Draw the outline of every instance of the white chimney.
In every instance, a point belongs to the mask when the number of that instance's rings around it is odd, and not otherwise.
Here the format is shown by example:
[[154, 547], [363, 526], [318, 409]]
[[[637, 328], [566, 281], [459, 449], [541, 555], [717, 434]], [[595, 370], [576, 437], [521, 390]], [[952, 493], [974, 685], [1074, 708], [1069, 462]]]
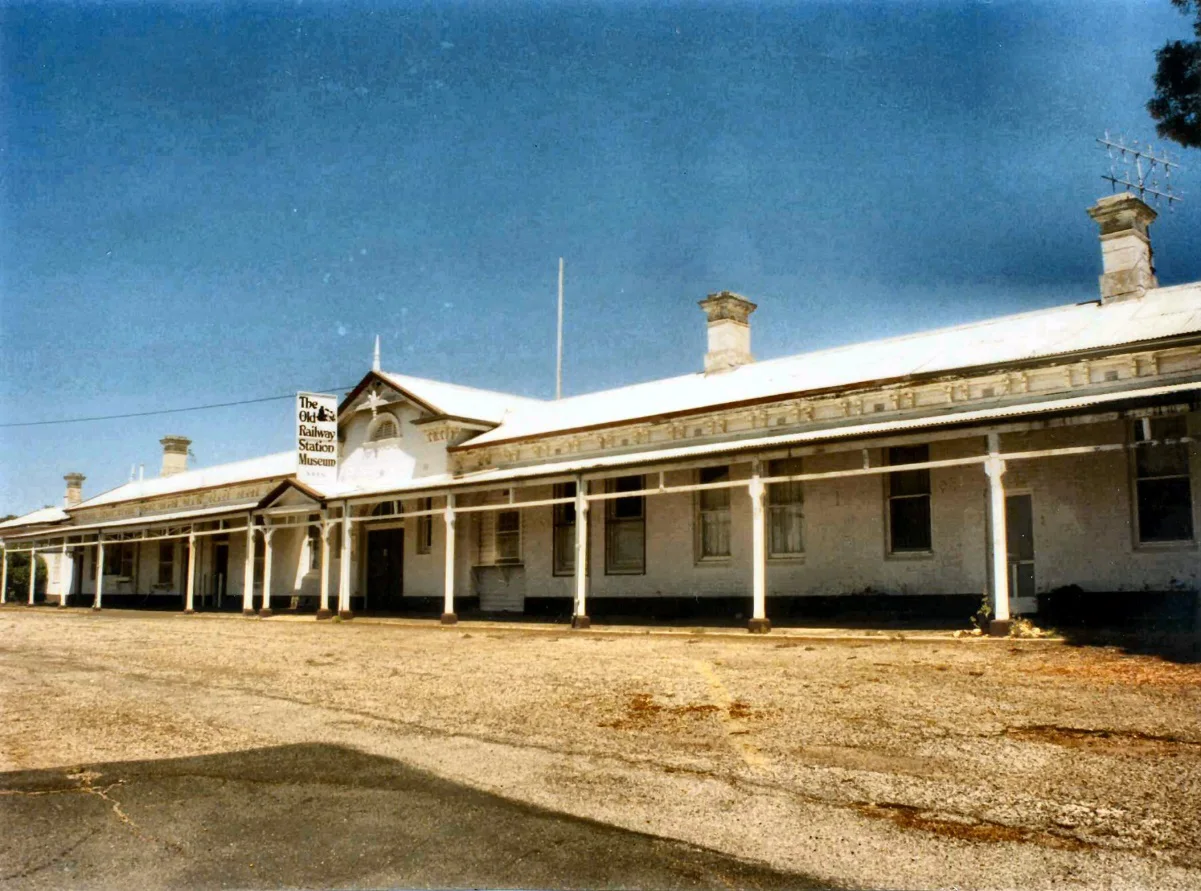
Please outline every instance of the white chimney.
[[1149, 227], [1158, 214], [1132, 193], [1125, 192], [1101, 198], [1088, 212], [1099, 225], [1103, 264], [1103, 273], [1099, 278], [1102, 303], [1141, 298], [1146, 291], [1159, 287], [1153, 265], [1152, 250], [1149, 235]]
[[749, 316], [758, 306], [742, 296], [729, 291], [723, 291], [710, 295], [698, 303], [707, 315], [708, 339], [708, 350], [705, 356], [704, 369], [706, 374], [725, 372], [754, 361], [750, 348], [750, 335]]
[[187, 471], [188, 449], [192, 442], [189, 438], [178, 435], [168, 435], [160, 440], [160, 444], [163, 448], [163, 458], [160, 476], [166, 477]]
[[66, 491], [64, 501], [64, 507], [71, 508], [82, 502], [82, 484], [86, 478], [82, 473], [69, 473], [63, 476], [66, 483]]

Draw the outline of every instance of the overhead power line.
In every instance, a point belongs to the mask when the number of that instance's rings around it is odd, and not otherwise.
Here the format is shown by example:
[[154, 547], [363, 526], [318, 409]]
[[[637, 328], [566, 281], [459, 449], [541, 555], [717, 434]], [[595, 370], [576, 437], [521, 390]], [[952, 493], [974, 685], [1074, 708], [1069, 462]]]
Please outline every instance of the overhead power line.
[[[0, 428], [11, 428], [69, 424], [132, 418], [153, 416], [197, 411], [262, 403], [296, 398], [295, 392], [282, 395], [201, 405], [98, 416], [6, 423], [0, 423]], [[351, 390], [353, 385], [322, 389], [326, 392]]]

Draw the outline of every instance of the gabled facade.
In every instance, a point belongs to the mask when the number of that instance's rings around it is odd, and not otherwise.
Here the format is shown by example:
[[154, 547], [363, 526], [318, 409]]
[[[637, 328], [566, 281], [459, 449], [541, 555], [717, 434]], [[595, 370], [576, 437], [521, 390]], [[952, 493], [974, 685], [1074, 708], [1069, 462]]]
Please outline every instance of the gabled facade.
[[703, 299], [710, 344], [696, 374], [548, 402], [371, 369], [339, 405], [338, 482], [318, 488], [298, 481], [292, 454], [195, 471], [180, 467], [180, 437], [164, 438], [164, 475], [75, 503], [48, 524], [23, 517], [0, 528], [7, 550], [52, 554], [72, 567], [59, 599], [101, 606], [113, 597], [173, 599], [185, 608], [240, 608], [250, 614], [312, 605], [320, 616], [366, 610], [434, 612], [450, 623], [463, 608], [566, 616], [586, 627], [591, 612], [702, 615], [708, 610], [740, 615], [758, 632], [776, 618], [879, 600], [971, 612], [983, 596], [1001, 628], [1013, 614], [1036, 612], [1041, 594], [1066, 589], [1088, 592], [1196, 591], [1201, 585], [1198, 551], [1201, 412], [1201, 282], [1160, 289], [1151, 262], [1149, 227], [1155, 213], [1134, 196], [1117, 194], [1089, 209], [1100, 228], [1104, 269], [1097, 301], [760, 363], [751, 354], [752, 301], [725, 290]]

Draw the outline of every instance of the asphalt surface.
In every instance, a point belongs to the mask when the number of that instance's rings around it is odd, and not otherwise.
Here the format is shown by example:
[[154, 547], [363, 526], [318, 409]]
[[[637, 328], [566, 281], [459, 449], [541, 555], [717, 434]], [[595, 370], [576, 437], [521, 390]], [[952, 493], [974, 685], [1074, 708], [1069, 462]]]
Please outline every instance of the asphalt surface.
[[0, 888], [423, 888], [714, 888], [799, 889], [832, 887], [802, 875], [783, 873], [698, 847], [556, 813], [456, 784], [397, 761], [338, 746], [316, 744], [278, 746], [209, 756], [122, 762], [0, 774]]

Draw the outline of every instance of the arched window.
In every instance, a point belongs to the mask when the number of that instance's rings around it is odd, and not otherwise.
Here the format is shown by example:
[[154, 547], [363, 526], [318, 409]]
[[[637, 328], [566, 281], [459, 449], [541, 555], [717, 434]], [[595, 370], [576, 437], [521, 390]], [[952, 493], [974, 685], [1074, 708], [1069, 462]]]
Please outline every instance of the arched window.
[[371, 516], [390, 516], [401, 512], [401, 506], [399, 502], [395, 501], [384, 501], [375, 505], [371, 512]]
[[400, 434], [399, 425], [395, 417], [389, 414], [381, 414], [373, 421], [369, 431], [368, 441], [374, 442], [398, 438]]

